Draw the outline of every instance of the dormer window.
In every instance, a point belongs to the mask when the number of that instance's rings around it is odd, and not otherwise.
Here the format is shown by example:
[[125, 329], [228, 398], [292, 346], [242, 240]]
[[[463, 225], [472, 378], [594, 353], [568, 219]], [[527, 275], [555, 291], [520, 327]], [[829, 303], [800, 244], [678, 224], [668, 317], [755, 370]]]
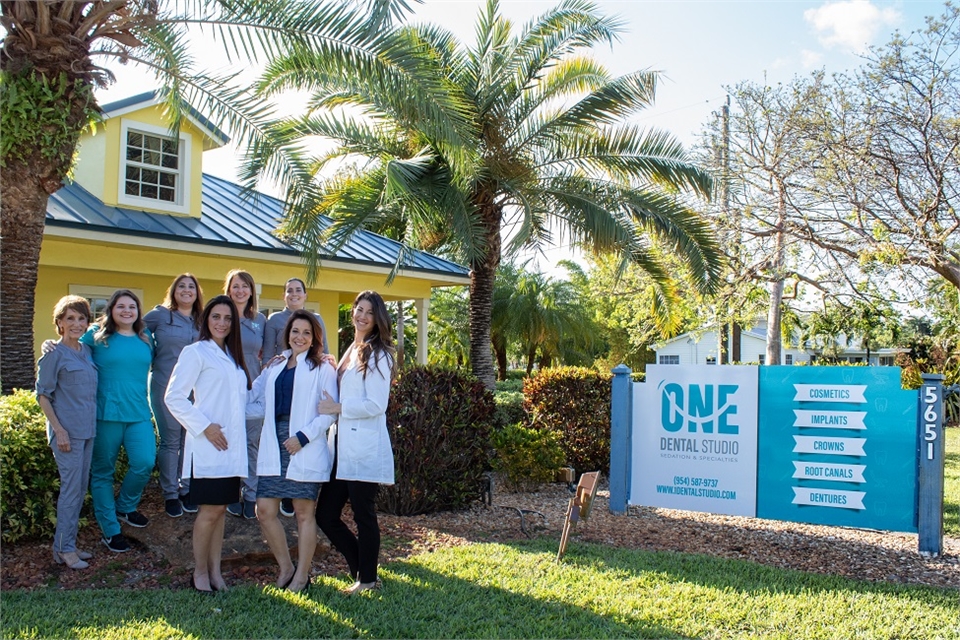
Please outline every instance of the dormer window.
[[174, 139], [167, 130], [137, 122], [123, 120], [121, 130], [121, 149], [120, 176], [118, 200], [122, 205], [180, 213], [189, 213], [189, 173], [186, 165], [190, 156], [190, 138], [184, 134]]

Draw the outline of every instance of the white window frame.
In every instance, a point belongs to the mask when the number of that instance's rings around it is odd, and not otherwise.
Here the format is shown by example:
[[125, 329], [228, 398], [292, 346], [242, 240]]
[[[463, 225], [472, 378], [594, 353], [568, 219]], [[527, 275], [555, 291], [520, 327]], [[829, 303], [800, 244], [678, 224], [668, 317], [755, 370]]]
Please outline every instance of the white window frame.
[[717, 363], [717, 357], [715, 356], [707, 356], [705, 360], [705, 364], [708, 365], [716, 365]]
[[785, 354], [785, 365], [793, 365], [794, 363], [793, 354]]
[[[69, 294], [79, 296], [91, 301], [98, 299], [104, 299], [108, 300], [118, 289], [126, 288], [137, 296], [140, 301], [141, 307], [141, 318], [148, 311], [144, 307], [143, 294], [143, 290], [138, 288], [116, 287], [101, 286], [95, 285], [71, 284], [68, 286]], [[91, 310], [94, 316], [89, 322], [94, 323], [99, 315], [95, 309], [95, 305], [91, 303]]]
[[140, 133], [169, 140], [172, 139], [168, 129], [121, 118], [121, 125], [118, 176], [118, 203], [129, 207], [154, 209], [182, 214], [190, 214], [190, 183], [191, 137], [181, 131], [178, 138], [179, 166], [177, 173], [178, 184], [174, 202], [125, 194], [127, 159], [127, 144], [128, 132]]
[[680, 365], [680, 356], [671, 354], [658, 355], [658, 364], [663, 365]]

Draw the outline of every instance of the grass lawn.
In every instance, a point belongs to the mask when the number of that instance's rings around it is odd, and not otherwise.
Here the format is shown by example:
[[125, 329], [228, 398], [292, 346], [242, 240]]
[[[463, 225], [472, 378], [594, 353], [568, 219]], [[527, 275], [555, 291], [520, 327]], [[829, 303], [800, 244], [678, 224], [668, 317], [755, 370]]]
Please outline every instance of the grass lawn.
[[945, 429], [946, 437], [944, 491], [944, 530], [946, 535], [953, 537], [960, 537], [960, 427]]
[[637, 551], [574, 542], [563, 564], [555, 563], [556, 541], [547, 539], [514, 544], [478, 544], [426, 553], [383, 567], [384, 591], [350, 599], [338, 594], [345, 582], [331, 577], [318, 578], [306, 595], [293, 595], [270, 588], [236, 587], [227, 593], [205, 596], [188, 591], [133, 591], [121, 590], [4, 592], [2, 596], [2, 634], [3, 638], [74, 637], [97, 638], [286, 638], [327, 637], [414, 638], [495, 637], [522, 638], [558, 637], [597, 638], [601, 637], [960, 638], [960, 599], [956, 590], [865, 583], [840, 578], [779, 570], [741, 561], [686, 554]]

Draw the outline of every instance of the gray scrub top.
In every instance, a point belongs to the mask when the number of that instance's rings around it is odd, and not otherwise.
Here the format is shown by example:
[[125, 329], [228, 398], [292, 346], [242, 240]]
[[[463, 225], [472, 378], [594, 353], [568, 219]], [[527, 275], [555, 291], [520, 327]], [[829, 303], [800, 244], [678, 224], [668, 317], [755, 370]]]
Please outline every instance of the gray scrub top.
[[262, 349], [266, 319], [261, 312], [252, 320], [242, 316], [240, 321], [241, 327], [241, 341], [246, 368], [251, 380], [255, 380], [259, 376], [261, 369], [260, 353]]
[[[285, 348], [283, 341], [283, 332], [289, 317], [293, 311], [286, 308], [282, 311], [273, 313], [267, 321], [264, 334], [263, 353], [263, 361], [268, 360], [274, 356], [280, 354]], [[323, 353], [329, 353], [327, 336], [327, 332], [322, 318], [319, 314], [313, 313], [320, 325], [323, 332]]]
[[152, 383], [165, 388], [182, 349], [189, 344], [197, 341], [199, 337], [199, 330], [195, 327], [192, 319], [166, 307], [158, 305], [143, 317], [144, 322], [152, 333], [155, 347], [152, 366]]
[[[97, 392], [98, 374], [92, 358], [92, 351], [90, 347], [81, 343], [80, 353], [59, 341], [53, 350], [41, 357], [38, 363], [38, 374], [36, 384], [36, 393], [50, 399], [55, 414], [63, 427], [73, 439], [87, 439], [95, 437], [97, 413]], [[47, 425], [48, 442], [53, 436], [53, 430], [48, 420]]]

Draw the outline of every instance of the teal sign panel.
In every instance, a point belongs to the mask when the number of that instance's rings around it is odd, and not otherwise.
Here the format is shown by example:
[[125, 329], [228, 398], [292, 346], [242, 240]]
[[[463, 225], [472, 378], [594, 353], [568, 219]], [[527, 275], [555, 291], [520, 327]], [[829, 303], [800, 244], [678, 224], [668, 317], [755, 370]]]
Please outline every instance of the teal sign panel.
[[901, 389], [899, 367], [822, 367], [768, 366], [759, 368], [758, 463], [757, 517], [815, 524], [916, 532], [917, 450], [917, 420], [918, 392]]

